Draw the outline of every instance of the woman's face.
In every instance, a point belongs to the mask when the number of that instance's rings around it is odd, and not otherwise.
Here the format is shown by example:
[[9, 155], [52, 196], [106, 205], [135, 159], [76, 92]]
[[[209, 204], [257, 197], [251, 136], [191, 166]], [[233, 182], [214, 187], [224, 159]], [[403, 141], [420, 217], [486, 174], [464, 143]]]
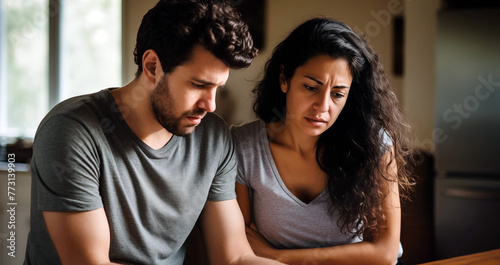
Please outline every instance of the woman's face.
[[311, 136], [318, 136], [331, 127], [339, 115], [345, 105], [352, 81], [352, 77], [348, 63], [345, 59], [334, 59], [327, 55], [318, 55], [310, 59], [304, 64], [296, 69], [294, 74], [289, 81], [285, 80], [284, 76], [280, 74], [280, 85], [283, 92], [286, 93], [286, 122], [290, 125]]

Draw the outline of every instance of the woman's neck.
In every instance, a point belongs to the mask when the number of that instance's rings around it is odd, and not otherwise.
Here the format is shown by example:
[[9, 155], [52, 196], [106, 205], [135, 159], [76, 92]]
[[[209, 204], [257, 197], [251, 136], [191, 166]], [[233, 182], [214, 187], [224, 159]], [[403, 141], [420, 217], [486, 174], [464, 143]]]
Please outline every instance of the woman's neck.
[[299, 153], [303, 156], [310, 156], [311, 154], [315, 155], [316, 148], [316, 144], [320, 136], [311, 136], [304, 133], [298, 128], [290, 122], [282, 121], [277, 122], [269, 123], [266, 124], [268, 138], [270, 142], [279, 145], [288, 149]]

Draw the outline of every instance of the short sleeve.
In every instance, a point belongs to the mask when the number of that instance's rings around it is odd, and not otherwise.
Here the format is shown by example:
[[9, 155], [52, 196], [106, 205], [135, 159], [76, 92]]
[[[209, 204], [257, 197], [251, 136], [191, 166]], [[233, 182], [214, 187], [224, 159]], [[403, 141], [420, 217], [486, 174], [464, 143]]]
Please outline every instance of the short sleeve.
[[43, 211], [82, 211], [93, 210], [103, 206], [99, 191], [99, 158], [97, 150], [88, 129], [80, 122], [64, 115], [57, 115], [52, 117], [40, 127], [35, 138], [32, 169], [32, 179], [36, 187], [34, 195], [38, 198], [36, 208]]
[[218, 133], [223, 146], [222, 153], [221, 153], [219, 165], [217, 169], [217, 172], [213, 181], [207, 199], [210, 201], [219, 201], [228, 200], [236, 198], [235, 187], [235, 179], [237, 167], [237, 162], [236, 157], [234, 151], [234, 145], [233, 141], [226, 124], [225, 123], [218, 128], [223, 128], [223, 131]]
[[388, 131], [382, 130], [380, 132], [382, 135], [382, 147], [381, 145], [382, 153], [384, 154], [388, 151], [391, 146], [393, 146], [393, 142], [391, 138], [387, 132]]
[[236, 182], [246, 187], [249, 187], [249, 185], [243, 169], [243, 165], [245, 161], [242, 160], [244, 155], [242, 150], [243, 148], [239, 138], [238, 137], [238, 127], [232, 125], [231, 130], [235, 146], [235, 153], [238, 160], [238, 165], [237, 169]]
[[246, 187], [249, 187], [249, 184], [245, 175], [241, 169], [242, 168], [238, 168], [237, 174], [236, 177], [236, 182]]

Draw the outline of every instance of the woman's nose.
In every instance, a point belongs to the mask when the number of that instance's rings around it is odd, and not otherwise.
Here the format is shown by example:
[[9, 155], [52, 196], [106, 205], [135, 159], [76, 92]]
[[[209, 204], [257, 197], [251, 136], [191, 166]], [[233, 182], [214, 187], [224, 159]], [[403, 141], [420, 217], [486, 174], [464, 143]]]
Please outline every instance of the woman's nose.
[[327, 92], [319, 93], [318, 93], [313, 106], [315, 110], [322, 112], [327, 112], [329, 109], [330, 97], [330, 93], [328, 90]]

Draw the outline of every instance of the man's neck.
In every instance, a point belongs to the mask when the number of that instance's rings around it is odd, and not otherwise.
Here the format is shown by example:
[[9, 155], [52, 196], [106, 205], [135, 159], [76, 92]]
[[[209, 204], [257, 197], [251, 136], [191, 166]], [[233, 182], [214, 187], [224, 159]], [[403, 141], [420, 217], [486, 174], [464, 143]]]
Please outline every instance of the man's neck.
[[140, 78], [136, 78], [135, 80], [123, 87], [111, 91], [111, 92], [124, 119], [127, 124], [138, 138], [153, 149], [159, 149], [166, 145], [173, 135], [165, 129], [163, 127], [158, 121], [153, 112], [150, 99], [154, 87], [144, 84]]

